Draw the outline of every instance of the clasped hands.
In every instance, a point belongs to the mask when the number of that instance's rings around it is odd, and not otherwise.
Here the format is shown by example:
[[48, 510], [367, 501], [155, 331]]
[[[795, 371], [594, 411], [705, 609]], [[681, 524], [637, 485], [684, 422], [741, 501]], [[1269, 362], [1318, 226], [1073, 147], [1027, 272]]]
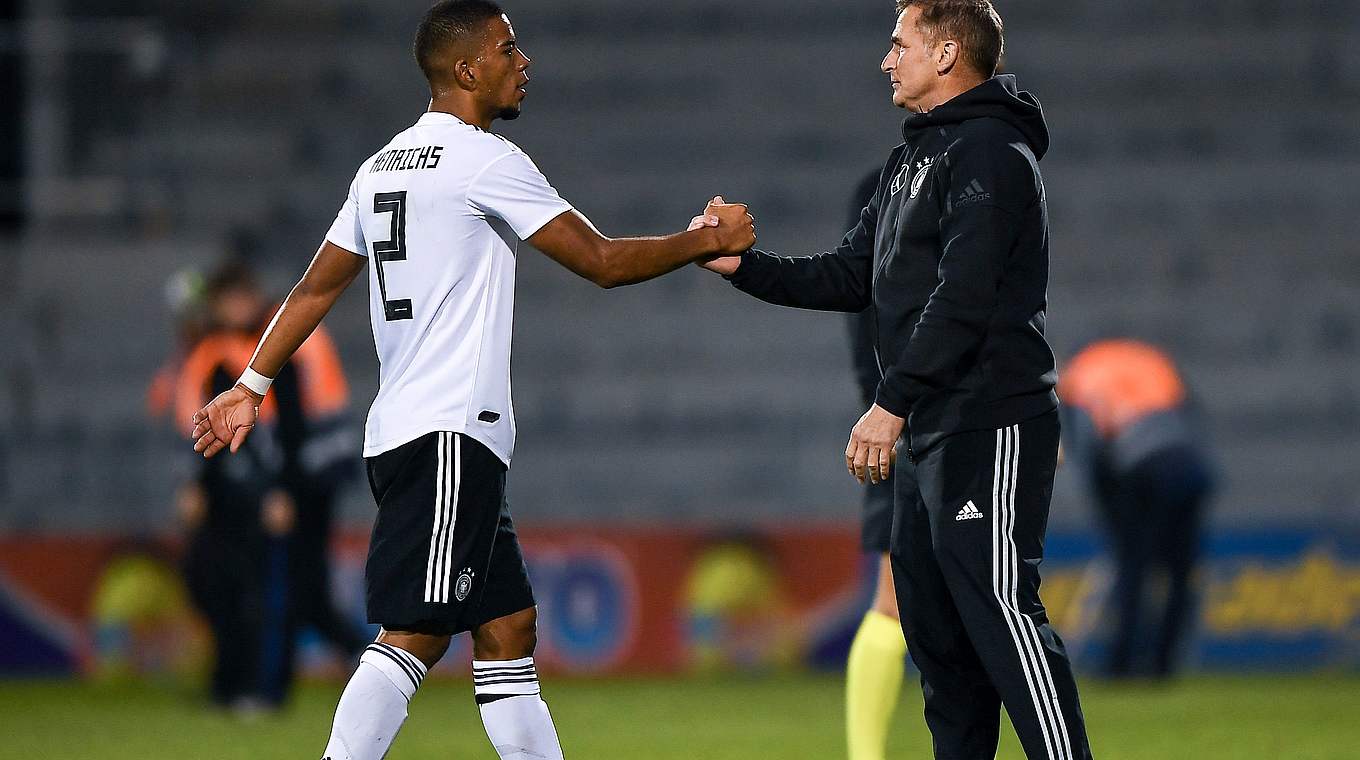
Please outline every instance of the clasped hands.
[[[861, 484], [866, 482], [877, 483], [883, 482], [889, 477], [897, 455], [896, 447], [904, 427], [905, 420], [874, 404], [861, 417], [852, 429], [845, 453], [845, 461], [848, 472]], [[703, 214], [694, 217], [687, 229], [694, 230], [709, 227], [721, 228], [730, 223], [727, 218], [736, 208], [744, 213], [745, 219], [750, 225], [751, 244], [754, 244], [754, 221], [743, 204], [727, 204], [721, 196], [715, 196], [708, 204]], [[733, 275], [740, 265], [741, 256], [735, 255], [720, 256], [699, 262], [699, 266], [725, 276]]]
[[693, 217], [686, 231], [714, 228], [719, 235], [720, 243], [718, 249], [723, 255], [697, 262], [699, 266], [726, 276], [735, 272], [740, 263], [742, 252], [754, 246], [756, 240], [754, 218], [750, 215], [746, 204], [728, 203], [720, 195], [714, 197], [707, 205], [703, 214]]

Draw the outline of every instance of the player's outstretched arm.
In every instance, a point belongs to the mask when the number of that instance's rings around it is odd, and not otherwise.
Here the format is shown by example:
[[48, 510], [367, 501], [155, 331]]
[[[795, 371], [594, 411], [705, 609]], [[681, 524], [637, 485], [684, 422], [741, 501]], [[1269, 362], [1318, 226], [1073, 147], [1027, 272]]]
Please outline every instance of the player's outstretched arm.
[[[326, 241], [319, 249], [304, 275], [288, 295], [263, 335], [246, 371], [273, 379], [292, 355], [314, 330], [341, 294], [365, 267], [367, 259]], [[254, 427], [263, 394], [238, 382], [234, 387], [220, 394], [192, 416], [194, 450], [210, 458], [228, 446], [235, 453]]]
[[662, 237], [606, 238], [584, 216], [573, 210], [559, 215], [527, 240], [535, 247], [573, 272], [604, 288], [633, 284], [654, 278], [689, 264], [720, 256], [739, 254], [755, 244], [754, 220], [744, 204], [711, 204], [706, 213], [718, 219], [718, 224]]

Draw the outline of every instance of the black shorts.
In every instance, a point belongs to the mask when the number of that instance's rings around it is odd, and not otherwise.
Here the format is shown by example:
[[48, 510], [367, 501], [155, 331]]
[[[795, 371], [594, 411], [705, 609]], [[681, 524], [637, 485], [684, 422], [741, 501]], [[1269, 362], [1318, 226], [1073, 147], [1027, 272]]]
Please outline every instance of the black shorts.
[[914, 487], [915, 479], [914, 467], [904, 455], [895, 462], [888, 480], [879, 484], [870, 484], [866, 486], [861, 529], [861, 547], [863, 551], [880, 554], [887, 553], [890, 548], [894, 511], [894, 501], [895, 483], [900, 480], [905, 481], [901, 485], [909, 488]]
[[468, 435], [437, 431], [366, 460], [369, 480], [378, 508], [366, 565], [367, 619], [388, 629], [448, 636], [475, 628], [488, 621], [535, 606], [526, 568], [505, 498], [506, 466], [487, 448]]

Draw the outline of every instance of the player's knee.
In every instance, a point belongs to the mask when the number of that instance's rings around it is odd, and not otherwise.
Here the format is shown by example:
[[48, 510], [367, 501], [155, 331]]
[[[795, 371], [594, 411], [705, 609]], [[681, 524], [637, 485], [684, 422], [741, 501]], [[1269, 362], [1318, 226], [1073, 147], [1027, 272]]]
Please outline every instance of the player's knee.
[[450, 646], [452, 636], [383, 630], [379, 635], [377, 641], [394, 646], [410, 653], [418, 659], [428, 668], [432, 668], [442, 657]]
[[532, 656], [536, 646], [536, 611], [533, 607], [490, 621], [478, 627], [473, 633], [474, 660], [506, 660]]

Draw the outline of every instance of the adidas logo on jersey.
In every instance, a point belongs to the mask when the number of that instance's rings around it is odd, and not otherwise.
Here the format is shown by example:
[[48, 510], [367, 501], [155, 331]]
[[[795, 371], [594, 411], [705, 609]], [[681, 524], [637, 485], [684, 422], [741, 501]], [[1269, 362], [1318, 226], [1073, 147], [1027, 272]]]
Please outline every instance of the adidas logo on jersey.
[[973, 179], [971, 183], [959, 194], [956, 205], [965, 205], [992, 199], [991, 193], [984, 191], [977, 179]]
[[955, 521], [961, 521], [973, 519], [980, 519], [985, 516], [979, 511], [970, 499], [960, 510], [955, 517]]

